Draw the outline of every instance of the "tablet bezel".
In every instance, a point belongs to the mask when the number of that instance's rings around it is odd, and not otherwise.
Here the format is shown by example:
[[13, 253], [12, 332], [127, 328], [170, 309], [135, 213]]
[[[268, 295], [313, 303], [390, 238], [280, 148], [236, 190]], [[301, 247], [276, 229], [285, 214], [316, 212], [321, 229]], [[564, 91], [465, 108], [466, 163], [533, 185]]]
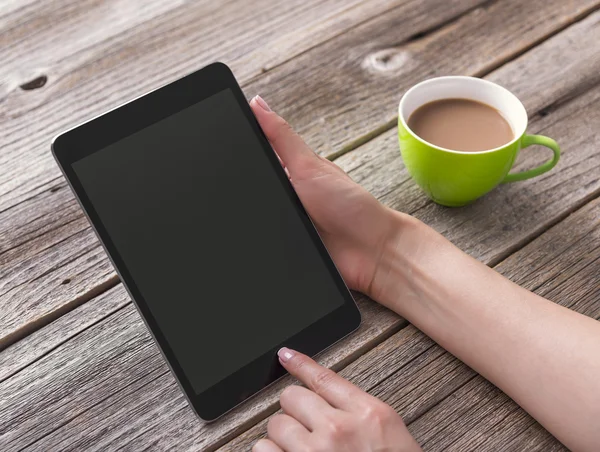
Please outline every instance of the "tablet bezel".
[[[221, 63], [214, 63], [209, 66], [135, 99], [57, 136], [52, 143], [52, 152], [60, 168], [71, 187], [134, 303], [159, 347], [193, 409], [203, 421], [213, 421], [284, 375], [285, 371], [277, 360], [276, 351], [283, 346], [296, 349], [311, 356], [317, 354], [356, 329], [360, 323], [360, 313], [350, 293], [321, 240], [317, 232], [253, 114], [242, 91], [229, 68]], [[195, 392], [158, 325], [136, 284], [108, 234], [73, 169], [72, 164], [78, 160], [205, 99], [225, 89], [231, 89], [240, 107], [260, 142], [288, 197], [298, 211], [309, 234], [344, 299], [343, 305], [295, 335], [272, 348], [249, 364], [199, 394]]]

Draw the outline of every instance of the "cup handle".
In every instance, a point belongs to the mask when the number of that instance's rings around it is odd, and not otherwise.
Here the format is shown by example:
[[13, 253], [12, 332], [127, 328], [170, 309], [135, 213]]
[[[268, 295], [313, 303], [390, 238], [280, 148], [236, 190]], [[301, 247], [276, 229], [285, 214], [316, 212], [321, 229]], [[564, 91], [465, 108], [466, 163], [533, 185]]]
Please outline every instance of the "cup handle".
[[524, 180], [540, 175], [552, 169], [557, 163], [560, 157], [560, 149], [556, 141], [548, 137], [540, 135], [524, 135], [522, 139], [522, 148], [537, 144], [548, 148], [553, 151], [553, 157], [543, 164], [536, 168], [518, 173], [508, 174], [501, 183], [513, 182]]

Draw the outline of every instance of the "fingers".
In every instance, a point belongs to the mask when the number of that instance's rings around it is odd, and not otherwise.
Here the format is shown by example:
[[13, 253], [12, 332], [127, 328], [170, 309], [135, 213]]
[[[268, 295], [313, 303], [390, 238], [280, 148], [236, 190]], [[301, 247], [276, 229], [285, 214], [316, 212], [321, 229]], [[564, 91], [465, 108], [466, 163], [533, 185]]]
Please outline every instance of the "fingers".
[[271, 440], [287, 452], [295, 452], [299, 447], [308, 443], [310, 432], [301, 424], [296, 420], [290, 416], [285, 414], [277, 414], [272, 417], [268, 423], [267, 428], [268, 438]]
[[305, 384], [310, 389], [320, 396], [334, 407], [349, 411], [361, 404], [368, 395], [360, 389], [338, 375], [334, 372], [321, 366], [307, 356], [298, 352], [285, 348], [281, 348], [278, 353], [279, 359], [288, 372]]
[[323, 424], [323, 420], [329, 416], [331, 417], [335, 410], [322, 398], [315, 393], [301, 386], [293, 385], [287, 387], [282, 393], [280, 397], [280, 405], [284, 412], [297, 420], [312, 432], [319, 424]]
[[255, 444], [252, 449], [252, 452], [283, 452], [283, 450], [272, 441], [268, 439], [262, 439], [255, 443]]
[[303, 160], [317, 158], [316, 154], [309, 148], [300, 136], [295, 133], [291, 127], [286, 121], [271, 110], [266, 103], [260, 96], [256, 96], [250, 101], [250, 105], [262, 129], [276, 152], [290, 172], [293, 179], [295, 167]]

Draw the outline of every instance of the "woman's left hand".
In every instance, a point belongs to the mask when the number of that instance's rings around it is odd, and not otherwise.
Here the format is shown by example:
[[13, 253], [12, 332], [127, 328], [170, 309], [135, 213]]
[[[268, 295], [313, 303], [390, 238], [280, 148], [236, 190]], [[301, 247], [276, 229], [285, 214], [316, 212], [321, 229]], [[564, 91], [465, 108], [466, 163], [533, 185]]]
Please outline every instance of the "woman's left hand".
[[279, 351], [279, 361], [289, 372], [308, 387], [292, 385], [284, 390], [280, 398], [281, 407], [284, 413], [273, 416], [268, 423], [268, 439], [262, 439], [254, 445], [253, 452], [292, 452], [323, 451], [332, 452], [343, 451], [347, 452], [390, 451], [421, 451], [420, 447], [408, 431], [401, 418], [391, 407], [345, 380], [334, 372], [319, 365], [308, 357], [298, 352], [284, 348]]

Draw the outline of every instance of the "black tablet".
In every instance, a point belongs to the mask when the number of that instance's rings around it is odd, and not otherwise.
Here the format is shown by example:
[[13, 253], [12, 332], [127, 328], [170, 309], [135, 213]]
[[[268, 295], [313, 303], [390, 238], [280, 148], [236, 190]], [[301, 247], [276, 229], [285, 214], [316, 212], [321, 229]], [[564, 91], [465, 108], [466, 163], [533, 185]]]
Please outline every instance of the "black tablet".
[[285, 374], [275, 354], [284, 345], [313, 356], [358, 327], [361, 314], [262, 131], [231, 71], [224, 64], [215, 63], [59, 135], [52, 143], [53, 154], [190, 403], [202, 420], [213, 420]]

